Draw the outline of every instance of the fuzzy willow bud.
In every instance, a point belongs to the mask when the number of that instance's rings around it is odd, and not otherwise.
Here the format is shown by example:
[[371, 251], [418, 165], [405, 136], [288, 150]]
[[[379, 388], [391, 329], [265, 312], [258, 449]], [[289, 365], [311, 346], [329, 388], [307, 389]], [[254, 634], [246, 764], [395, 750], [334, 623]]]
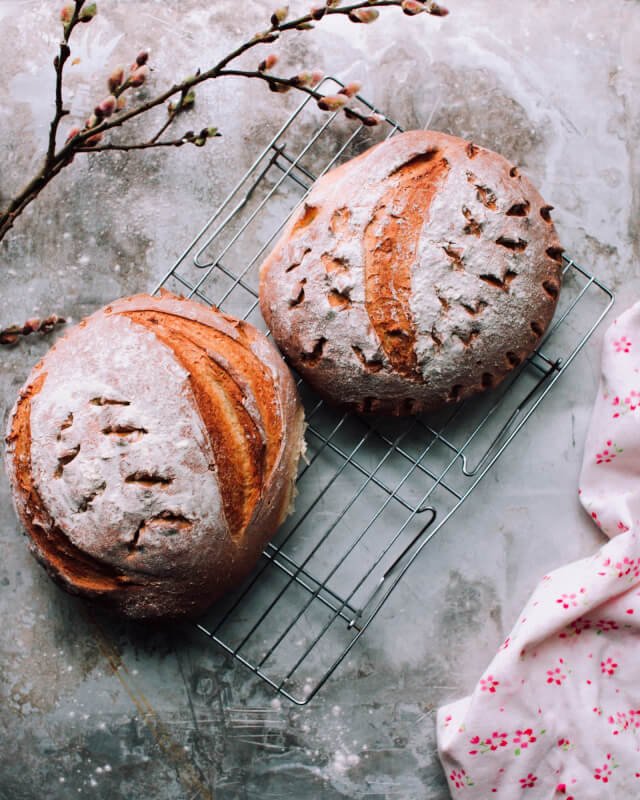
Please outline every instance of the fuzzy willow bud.
[[98, 133], [90, 137], [85, 140], [85, 146], [92, 147], [98, 144], [103, 138], [103, 133]]
[[129, 79], [129, 84], [133, 87], [137, 87], [142, 86], [145, 82], [148, 76], [149, 72], [149, 68], [145, 65], [141, 66], [132, 73]]
[[117, 107], [117, 100], [115, 96], [111, 95], [106, 98], [102, 100], [96, 108], [96, 112], [103, 117], [108, 117], [113, 114]]
[[384, 122], [385, 118], [379, 114], [375, 113], [366, 117], [362, 121], [365, 126], [372, 127], [376, 126]]
[[67, 136], [65, 143], [69, 142], [78, 135], [80, 134], [81, 130], [79, 127], [75, 126], [76, 127], [72, 127]]
[[361, 83], [357, 82], [351, 82], [344, 86], [338, 93], [346, 96], [350, 98], [356, 95], [360, 91], [361, 87]]
[[304, 71], [291, 77], [290, 79], [295, 86], [301, 87], [308, 86], [312, 84], [312, 73], [308, 71]]
[[318, 100], [317, 104], [320, 109], [324, 111], [336, 111], [341, 109], [346, 105], [348, 98], [344, 95], [336, 94], [338, 95], [328, 95], [323, 97]]
[[75, 8], [73, 4], [67, 4], [61, 9], [60, 14], [60, 19], [63, 24], [67, 25], [72, 19]]
[[149, 56], [149, 50], [141, 50], [136, 57], [136, 64], [139, 66], [143, 66], [147, 63]]
[[268, 80], [268, 86], [269, 90], [275, 93], [285, 93], [289, 91], [292, 87], [290, 85], [276, 81]]
[[118, 67], [113, 70], [108, 79], [107, 84], [109, 89], [111, 93], [115, 92], [122, 84], [124, 80], [124, 71], [123, 67]]
[[278, 27], [286, 20], [288, 16], [289, 10], [288, 6], [281, 6], [274, 11], [271, 17], [271, 23], [274, 28]]
[[413, 16], [425, 12], [427, 9], [423, 2], [420, 2], [420, 0], [403, 0], [401, 7], [403, 12], [407, 15]]
[[83, 7], [80, 13], [78, 18], [80, 22], [84, 23], [88, 23], [95, 17], [98, 12], [97, 3], [92, 3], [88, 5]]
[[261, 72], [270, 71], [278, 62], [278, 55], [274, 53], [270, 53], [264, 60], [259, 63], [258, 70]]
[[447, 16], [449, 13], [448, 9], [440, 6], [434, 2], [430, 2], [427, 7], [427, 11], [430, 15], [442, 17]]
[[353, 10], [348, 14], [349, 18], [352, 22], [368, 24], [374, 22], [379, 16], [379, 11], [376, 9], [369, 9], [362, 8]]

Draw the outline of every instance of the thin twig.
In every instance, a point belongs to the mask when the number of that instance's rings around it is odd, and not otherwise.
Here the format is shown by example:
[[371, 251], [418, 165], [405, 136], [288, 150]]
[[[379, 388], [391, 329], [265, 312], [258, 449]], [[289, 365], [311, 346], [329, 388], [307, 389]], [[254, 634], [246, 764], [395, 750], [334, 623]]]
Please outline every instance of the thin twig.
[[13, 325], [0, 330], [0, 346], [12, 346], [18, 343], [20, 337], [24, 337], [36, 332], [43, 334], [49, 333], [53, 328], [66, 322], [65, 319], [56, 315], [51, 315], [44, 319], [32, 319], [28, 320], [22, 325]]
[[192, 142], [194, 137], [185, 138], [184, 136], [179, 139], [163, 141], [150, 141], [139, 143], [133, 143], [129, 144], [125, 143], [106, 143], [102, 145], [97, 145], [93, 147], [78, 148], [77, 152], [89, 153], [92, 152], [118, 151], [126, 152], [136, 150], [141, 150], [165, 147], [179, 147]]
[[69, 111], [64, 109], [62, 92], [63, 74], [65, 63], [70, 55], [69, 38], [79, 21], [79, 15], [85, 0], [76, 0], [70, 21], [63, 28], [63, 39], [60, 43], [59, 52], [54, 61], [54, 67], [56, 75], [55, 100], [55, 113], [50, 128], [45, 166], [50, 167], [54, 159], [59, 124], [63, 117], [68, 115]]

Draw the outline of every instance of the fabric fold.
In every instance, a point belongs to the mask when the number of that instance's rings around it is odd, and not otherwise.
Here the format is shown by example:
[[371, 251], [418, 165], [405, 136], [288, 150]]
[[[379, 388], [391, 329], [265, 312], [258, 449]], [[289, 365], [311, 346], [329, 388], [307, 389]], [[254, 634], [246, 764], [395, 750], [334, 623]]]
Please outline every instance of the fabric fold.
[[603, 798], [640, 797], [640, 659], [636, 654], [640, 630], [640, 304], [635, 305], [613, 322], [604, 337], [601, 380], [587, 436], [579, 487], [580, 500], [592, 519], [610, 539], [598, 552], [543, 576], [510, 633], [471, 695], [439, 709], [437, 723], [439, 754], [453, 797], [541, 800], [593, 800]]

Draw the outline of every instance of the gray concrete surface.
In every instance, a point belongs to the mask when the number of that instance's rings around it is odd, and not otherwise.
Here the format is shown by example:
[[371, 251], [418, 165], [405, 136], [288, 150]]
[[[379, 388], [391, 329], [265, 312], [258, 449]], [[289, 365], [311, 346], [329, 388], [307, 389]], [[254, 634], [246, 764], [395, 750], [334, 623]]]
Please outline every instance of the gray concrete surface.
[[[578, 506], [576, 490], [583, 440], [598, 374], [600, 332], [592, 341], [454, 521], [427, 547], [348, 660], [307, 707], [289, 706], [189, 626], [150, 630], [105, 619], [56, 588], [29, 556], [11, 505], [7, 481], [0, 476], [0, 799], [137, 798], [164, 800], [288, 798], [392, 800], [443, 800], [448, 794], [435, 754], [434, 711], [439, 704], [468, 692], [505, 635], [538, 577], [553, 567], [593, 551], [601, 538]], [[406, 20], [392, 10], [377, 27], [332, 23], [278, 48], [292, 73], [301, 65], [324, 68], [344, 79], [363, 79], [365, 93], [407, 127], [429, 126], [491, 146], [522, 166], [556, 208], [555, 217], [565, 248], [617, 290], [619, 310], [639, 297], [640, 176], [640, 8], [635, 0], [522, 0], [449, 0], [450, 18]], [[0, 247], [0, 326], [55, 312], [76, 320], [118, 295], [151, 288], [294, 104], [294, 98], [270, 95], [262, 86], [229, 83], [199, 94], [197, 121], [219, 125], [226, 135], [205, 149], [80, 158], [43, 193]], [[204, 66], [260, 25], [272, 6], [262, 0], [218, 3], [103, 0], [97, 20], [80, 31], [69, 83], [73, 115], [79, 120], [102, 93], [102, 75], [143, 46], [151, 46], [155, 86]], [[8, 196], [38, 164], [51, 111], [53, 54], [58, 34], [55, 3], [0, 1], [0, 197]], [[31, 367], [53, 340], [32, 337], [14, 349], [0, 351], [0, 397], [3, 421]]]

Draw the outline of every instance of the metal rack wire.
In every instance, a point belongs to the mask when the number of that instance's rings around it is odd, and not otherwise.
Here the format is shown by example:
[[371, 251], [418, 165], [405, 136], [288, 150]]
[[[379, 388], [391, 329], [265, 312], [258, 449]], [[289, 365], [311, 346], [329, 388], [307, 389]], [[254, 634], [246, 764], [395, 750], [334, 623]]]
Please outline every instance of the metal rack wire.
[[[298, 383], [306, 407], [308, 457], [299, 470], [296, 510], [264, 552], [262, 561], [245, 585], [197, 624], [197, 628], [293, 703], [304, 705], [314, 696], [362, 635], [418, 554], [468, 497], [575, 358], [614, 302], [613, 293], [590, 273], [565, 256], [563, 288], [555, 319], [537, 350], [496, 390], [435, 415], [399, 421], [342, 414], [320, 402], [304, 384]], [[266, 330], [258, 308], [258, 267], [290, 215], [319, 175], [377, 141], [402, 129], [384, 114], [385, 123], [373, 129], [347, 121], [343, 115], [322, 115], [308, 97], [293, 113], [158, 285], [214, 305]], [[343, 84], [327, 77], [321, 88], [332, 93]], [[379, 113], [369, 102], [359, 97], [362, 104]]]

